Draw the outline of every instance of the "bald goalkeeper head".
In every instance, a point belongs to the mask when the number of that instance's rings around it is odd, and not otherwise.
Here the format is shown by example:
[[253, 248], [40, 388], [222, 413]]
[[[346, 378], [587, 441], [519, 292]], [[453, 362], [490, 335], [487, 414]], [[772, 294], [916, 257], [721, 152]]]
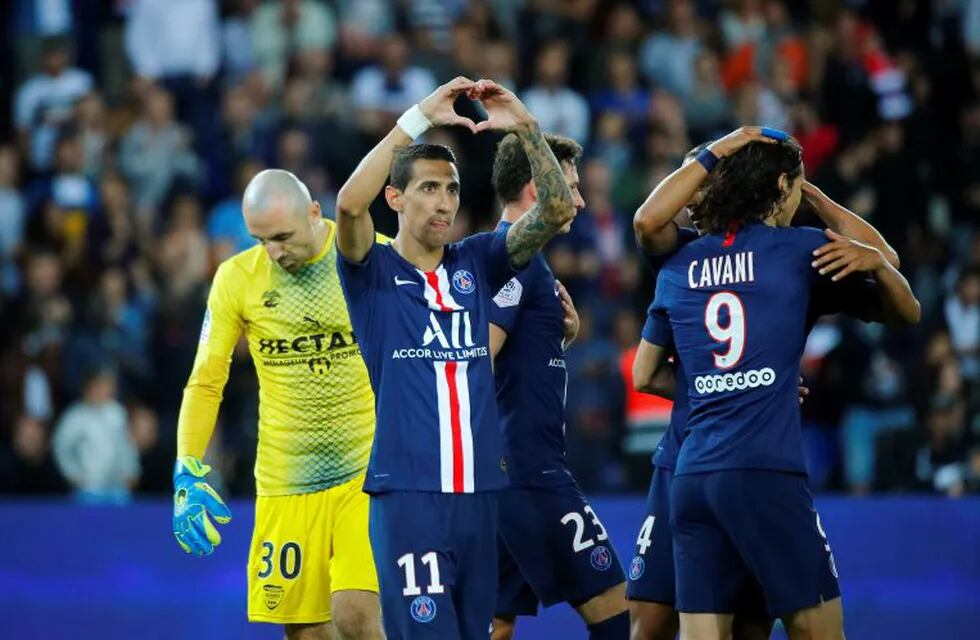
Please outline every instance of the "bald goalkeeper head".
[[293, 274], [322, 250], [326, 240], [328, 229], [322, 217], [319, 203], [312, 199], [309, 190], [293, 173], [278, 169], [269, 169], [258, 173], [249, 183], [243, 195], [243, 213], [248, 233], [264, 246], [270, 258], [282, 268]]

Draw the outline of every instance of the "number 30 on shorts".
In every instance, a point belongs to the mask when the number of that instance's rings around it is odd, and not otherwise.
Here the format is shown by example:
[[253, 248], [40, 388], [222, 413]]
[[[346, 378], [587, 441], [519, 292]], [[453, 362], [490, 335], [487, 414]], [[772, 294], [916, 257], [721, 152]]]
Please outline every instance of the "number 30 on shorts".
[[608, 539], [608, 535], [606, 530], [592, 509], [590, 505], [585, 505], [583, 511], [590, 519], [597, 531], [594, 539], [585, 537], [585, 520], [582, 514], [575, 511], [569, 512], [562, 516], [560, 522], [564, 525], [572, 524], [574, 527], [573, 544], [573, 552], [577, 553], [595, 545], [596, 541], [603, 541]]
[[260, 559], [262, 566], [258, 574], [259, 578], [264, 579], [271, 576], [277, 565], [280, 574], [283, 578], [291, 580], [296, 578], [300, 574], [302, 561], [301, 547], [295, 542], [286, 542], [279, 549], [277, 555], [274, 543], [266, 540], [262, 545], [262, 555]]

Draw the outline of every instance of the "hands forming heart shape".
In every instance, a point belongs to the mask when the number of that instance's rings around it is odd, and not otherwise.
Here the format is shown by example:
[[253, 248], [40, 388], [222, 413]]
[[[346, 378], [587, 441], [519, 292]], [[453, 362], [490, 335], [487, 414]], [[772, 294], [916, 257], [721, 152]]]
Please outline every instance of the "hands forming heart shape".
[[[535, 125], [535, 119], [513, 92], [491, 80], [485, 79], [475, 81], [459, 76], [439, 88], [419, 103], [419, 107], [422, 112], [434, 126], [464, 126], [474, 133], [490, 130], [514, 131]], [[488, 119], [477, 123], [469, 118], [461, 116], [455, 112], [454, 102], [461, 94], [472, 100], [477, 100], [482, 104], [488, 115]]]

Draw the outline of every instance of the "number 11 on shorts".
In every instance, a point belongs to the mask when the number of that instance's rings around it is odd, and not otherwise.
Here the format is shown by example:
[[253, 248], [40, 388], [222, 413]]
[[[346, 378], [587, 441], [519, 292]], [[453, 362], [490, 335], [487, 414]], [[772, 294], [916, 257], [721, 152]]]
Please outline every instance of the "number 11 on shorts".
[[[415, 553], [408, 553], [398, 558], [397, 565], [403, 568], [405, 575], [405, 586], [403, 590], [403, 596], [417, 596], [423, 593], [416, 580]], [[434, 551], [430, 551], [420, 557], [422, 564], [428, 567], [430, 580], [426, 590], [426, 594], [444, 594], [444, 587], [441, 582], [438, 561], [438, 554]]]

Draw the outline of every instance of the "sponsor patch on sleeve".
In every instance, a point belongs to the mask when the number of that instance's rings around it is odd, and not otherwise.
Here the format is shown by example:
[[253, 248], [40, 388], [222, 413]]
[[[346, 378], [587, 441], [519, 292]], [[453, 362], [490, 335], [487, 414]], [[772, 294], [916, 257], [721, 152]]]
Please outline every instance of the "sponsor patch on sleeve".
[[516, 277], [506, 283], [493, 299], [494, 303], [501, 308], [513, 307], [519, 305], [522, 295], [523, 287]]
[[211, 316], [210, 309], [207, 309], [204, 315], [204, 318], [202, 324], [199, 342], [203, 343], [207, 342], [210, 336], [211, 330]]

